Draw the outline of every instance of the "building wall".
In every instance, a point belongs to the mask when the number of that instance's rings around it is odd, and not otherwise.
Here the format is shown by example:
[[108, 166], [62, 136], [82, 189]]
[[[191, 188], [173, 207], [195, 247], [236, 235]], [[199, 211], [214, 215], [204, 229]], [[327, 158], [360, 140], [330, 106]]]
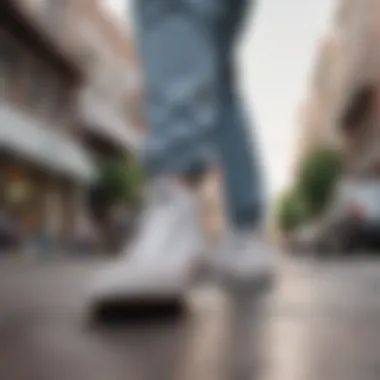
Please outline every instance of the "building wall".
[[87, 74], [87, 80], [91, 87], [104, 97], [107, 102], [111, 103], [113, 108], [127, 119], [131, 117], [133, 121], [132, 126], [138, 129], [143, 127], [139, 121], [141, 116], [135, 115], [139, 108], [140, 89], [139, 68], [132, 42], [120, 23], [115, 21], [112, 15], [105, 12], [99, 0], [83, 0], [78, 1], [76, 14], [79, 38]]
[[4, 0], [4, 3], [8, 2], [12, 2], [14, 7], [17, 7], [25, 16], [34, 27], [38, 29], [44, 35], [44, 39], [51, 43], [50, 47], [56, 49], [59, 55], [63, 56], [72, 61], [78, 60], [80, 51], [80, 47], [78, 43], [76, 29], [76, 12], [78, 5], [82, 0]]
[[341, 51], [336, 35], [332, 34], [323, 39], [319, 47], [316, 62], [311, 75], [308, 94], [306, 99], [304, 99], [300, 106], [298, 119], [300, 127], [299, 146], [299, 158], [301, 159], [316, 147], [320, 145], [332, 144], [335, 145], [339, 144], [339, 137], [337, 133], [335, 113], [339, 98], [338, 90], [342, 72]]
[[[308, 99], [302, 106], [300, 146], [308, 145], [308, 149], [316, 144], [323, 143], [333, 143], [344, 149], [348, 156], [363, 152], [364, 140], [371, 141], [372, 134], [368, 132], [369, 126], [373, 124], [373, 115], [371, 115], [371, 122], [366, 122], [366, 127], [357, 129], [355, 135], [343, 133], [341, 123], [343, 113], [355, 93], [361, 86], [378, 81], [380, 64], [379, 45], [380, 29], [378, 21], [380, 14], [380, 2], [376, 0], [339, 0], [330, 30], [320, 46], [312, 76]], [[305, 116], [305, 108], [312, 111], [306, 114], [311, 116]], [[305, 144], [306, 140], [313, 143]]]
[[[141, 106], [141, 98], [139, 68], [131, 38], [121, 22], [103, 6], [102, 0], [77, 0], [75, 14], [77, 29], [77, 39], [82, 51], [81, 60], [86, 73], [85, 80], [80, 92], [81, 102], [86, 104], [87, 115], [96, 116], [87, 119], [83, 118], [80, 127], [83, 138], [97, 162], [101, 162], [113, 156], [136, 159], [135, 153], [137, 152], [144, 130], [143, 112]], [[113, 234], [109, 229], [103, 228], [104, 232], [103, 238], [106, 245], [109, 241], [106, 235]], [[91, 128], [91, 121], [97, 124], [97, 128]]]
[[360, 1], [348, 0], [340, 0], [335, 20], [334, 29], [338, 37], [338, 41], [341, 48], [342, 64], [342, 73], [340, 83], [338, 90], [340, 97], [340, 109], [346, 104], [349, 98], [358, 86], [371, 82], [378, 74], [379, 58], [380, 58], [378, 45], [380, 28], [378, 23], [379, 15], [379, 4], [378, 0], [364, 0]]
[[[73, 135], [76, 104], [77, 77], [72, 75], [69, 62], [65, 51], [59, 51], [61, 44], [51, 45], [55, 40], [44, 34], [37, 21], [39, 16], [33, 14], [33, 9], [28, 7], [32, 3], [21, 3], [21, 0], [16, 0], [20, 8], [11, 9], [12, 12], [22, 12], [13, 21], [9, 19], [0, 26], [0, 105], [5, 106], [21, 117], [36, 124], [48, 133], [50, 129]], [[3, 188], [1, 203], [0, 207], [4, 208], [13, 215], [20, 227], [23, 235], [27, 240], [38, 231], [48, 233], [58, 241], [66, 240], [72, 234], [73, 218], [78, 205], [70, 204], [74, 188], [82, 185], [75, 180], [41, 166], [35, 161], [18, 152], [5, 149], [0, 158]]]
[[[55, 129], [71, 135], [79, 145], [84, 140], [82, 126], [78, 123], [80, 98], [83, 89], [88, 89], [94, 93], [105, 110], [105, 120], [113, 120], [120, 128], [133, 128], [138, 134], [143, 133], [144, 125], [141, 103], [140, 78], [138, 66], [132, 43], [121, 23], [115, 21], [112, 15], [107, 13], [98, 0], [4, 0], [0, 6], [0, 17], [2, 21], [0, 29], [0, 103], [7, 103], [19, 113], [28, 115], [47, 129]], [[24, 188], [33, 188], [33, 194], [40, 194], [39, 200], [30, 202], [40, 207], [24, 206], [22, 214], [26, 214], [23, 220], [34, 220], [34, 224], [40, 224], [55, 231], [60, 230], [60, 235], [66, 237], [74, 232], [79, 213], [85, 213], [85, 187], [73, 180], [49, 171], [22, 157], [7, 152], [0, 157], [0, 178], [15, 195]], [[51, 211], [42, 217], [36, 215], [37, 209]], [[102, 142], [108, 142], [107, 135], [103, 135]]]
[[3, 28], [0, 31], [0, 47], [2, 54], [0, 65], [0, 77], [1, 81], [0, 96], [2, 102], [9, 102], [12, 106], [17, 107], [20, 111], [25, 112], [40, 120], [51, 128], [62, 128], [66, 129], [71, 127], [73, 113], [75, 106], [75, 85], [48, 59], [37, 52], [18, 37], [13, 35]]
[[[380, 58], [380, 28], [379, 24], [380, 10], [380, 2], [376, 0], [364, 0], [359, 2], [351, 0], [341, 0], [336, 19], [336, 28], [339, 32], [339, 39], [342, 49], [343, 74], [338, 91], [339, 95], [339, 103], [336, 109], [336, 116], [338, 120], [354, 105], [355, 97], [360, 90], [365, 86], [374, 88], [375, 93], [379, 92]], [[367, 170], [366, 167], [371, 164], [372, 159], [379, 143], [379, 137], [378, 127], [380, 120], [378, 95], [376, 95], [358, 123], [348, 129], [340, 122], [339, 126], [343, 140], [343, 144], [347, 159], [349, 171], [358, 175]]]

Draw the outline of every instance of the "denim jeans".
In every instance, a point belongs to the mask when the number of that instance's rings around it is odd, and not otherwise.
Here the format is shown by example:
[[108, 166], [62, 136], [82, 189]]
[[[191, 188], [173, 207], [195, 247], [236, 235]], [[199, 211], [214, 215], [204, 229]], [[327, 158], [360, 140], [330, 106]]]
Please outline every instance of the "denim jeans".
[[135, 0], [138, 29], [137, 33], [144, 77], [147, 106], [148, 135], [144, 151], [148, 171], [154, 175], [169, 173], [186, 173], [205, 169], [210, 162], [218, 161], [224, 176], [227, 209], [232, 223], [239, 227], [254, 226], [260, 219], [263, 209], [263, 192], [260, 165], [256, 147], [253, 147], [246, 129], [246, 122], [236, 92], [233, 58], [233, 48], [246, 11], [248, 0]]

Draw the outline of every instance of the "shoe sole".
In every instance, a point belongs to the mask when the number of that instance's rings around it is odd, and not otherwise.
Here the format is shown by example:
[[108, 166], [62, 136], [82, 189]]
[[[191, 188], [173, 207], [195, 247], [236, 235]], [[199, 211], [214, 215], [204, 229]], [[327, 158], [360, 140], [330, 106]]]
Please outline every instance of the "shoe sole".
[[153, 320], [176, 318], [183, 316], [186, 312], [187, 306], [184, 301], [179, 299], [167, 300], [145, 300], [113, 299], [109, 299], [105, 300], [99, 300], [93, 303], [89, 312], [89, 319], [90, 323], [99, 324], [117, 324], [129, 322], [150, 322]]

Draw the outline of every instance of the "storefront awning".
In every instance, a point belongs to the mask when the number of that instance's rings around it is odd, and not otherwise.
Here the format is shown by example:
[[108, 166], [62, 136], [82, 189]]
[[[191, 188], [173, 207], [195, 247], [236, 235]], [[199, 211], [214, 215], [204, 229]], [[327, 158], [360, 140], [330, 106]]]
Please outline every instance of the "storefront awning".
[[87, 182], [92, 180], [96, 173], [95, 168], [90, 157], [82, 146], [67, 134], [48, 126], [45, 126], [8, 105], [0, 104], [0, 150], [9, 151], [34, 163], [45, 168], [77, 180]]

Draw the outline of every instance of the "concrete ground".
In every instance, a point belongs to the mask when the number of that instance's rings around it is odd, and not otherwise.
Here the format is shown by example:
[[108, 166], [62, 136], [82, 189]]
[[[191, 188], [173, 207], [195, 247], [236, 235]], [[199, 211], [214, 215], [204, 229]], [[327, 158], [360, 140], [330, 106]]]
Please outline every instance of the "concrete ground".
[[195, 289], [191, 297], [191, 312], [183, 318], [154, 320], [137, 323], [132, 322], [119, 326], [97, 328], [86, 323], [83, 301], [83, 292], [88, 280], [101, 263], [84, 261], [78, 262], [43, 263], [4, 261], [0, 263], [0, 379], [23, 380], [191, 380], [250, 380], [379, 380], [380, 373], [380, 261], [364, 258], [347, 261], [285, 263], [273, 290], [266, 292], [224, 293], [210, 283]]

